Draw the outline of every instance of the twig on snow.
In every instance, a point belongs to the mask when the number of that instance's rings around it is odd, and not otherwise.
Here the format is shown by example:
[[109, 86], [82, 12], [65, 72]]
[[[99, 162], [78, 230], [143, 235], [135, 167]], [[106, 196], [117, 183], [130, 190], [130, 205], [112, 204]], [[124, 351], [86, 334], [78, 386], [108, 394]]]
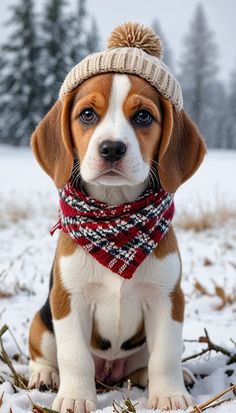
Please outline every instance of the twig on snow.
[[203, 349], [201, 352], [193, 354], [193, 355], [186, 357], [182, 359], [182, 362], [186, 362], [193, 359], [201, 356], [211, 351], [210, 350], [208, 347], [207, 349]]
[[[232, 399], [230, 398], [226, 400], [218, 401], [218, 399], [225, 395], [227, 393], [231, 391], [233, 391], [234, 395], [236, 395], [236, 384], [234, 384], [229, 387], [225, 389], [211, 398], [207, 401], [201, 404], [193, 406], [193, 410], [192, 410], [188, 413], [201, 413], [205, 410], [209, 408], [215, 407], [219, 405], [220, 404], [224, 403], [227, 401], [231, 401]], [[217, 401], [217, 403], [213, 403], [216, 401]]]
[[236, 341], [234, 341], [231, 337], [230, 340], [236, 347]]
[[[210, 339], [208, 332], [206, 328], [204, 328], [204, 330], [205, 336], [202, 336], [196, 341], [200, 343], [205, 343], [207, 344], [207, 348], [198, 353], [192, 355], [184, 358], [183, 357], [182, 362], [185, 362], [196, 358], [212, 351], [219, 352], [224, 355], [225, 355], [230, 358], [227, 362], [227, 365], [229, 365], [235, 362], [236, 362], [236, 353], [233, 353], [223, 347], [216, 344]], [[195, 341], [191, 340], [186, 340], [184, 341], [191, 342], [197, 342]]]

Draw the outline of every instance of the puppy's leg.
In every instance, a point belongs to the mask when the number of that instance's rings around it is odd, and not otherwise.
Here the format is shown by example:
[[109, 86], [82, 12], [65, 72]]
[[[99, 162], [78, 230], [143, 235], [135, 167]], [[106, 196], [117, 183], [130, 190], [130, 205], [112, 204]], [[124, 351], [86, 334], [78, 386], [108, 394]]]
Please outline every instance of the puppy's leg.
[[55, 337], [52, 331], [49, 330], [43, 320], [40, 312], [37, 312], [32, 322], [30, 330], [29, 339], [29, 349], [31, 358], [29, 366], [31, 371], [32, 371], [28, 386], [30, 388], [51, 389], [58, 390], [59, 382], [56, 355], [56, 346]]
[[[182, 333], [184, 309], [184, 299], [180, 284], [179, 276], [181, 265], [176, 261], [180, 259], [177, 254], [173, 254], [162, 260], [161, 274], [157, 280], [158, 288], [151, 296], [145, 312], [145, 327], [150, 356], [148, 367], [149, 393], [148, 407], [156, 409], [157, 408], [166, 410], [185, 409], [192, 404], [192, 399], [185, 388], [184, 384], [181, 364], [182, 342]], [[173, 271], [172, 276], [169, 270]]]
[[53, 317], [53, 321], [57, 344], [57, 352], [60, 380], [59, 390], [53, 404], [53, 409], [62, 413], [67, 413], [70, 408], [73, 413], [85, 413], [95, 410], [96, 404], [95, 371], [95, 366], [89, 349], [92, 326], [92, 318], [89, 311], [89, 305], [83, 294], [68, 294], [66, 291], [62, 292], [63, 287], [57, 282], [53, 285], [51, 296], [51, 304]]

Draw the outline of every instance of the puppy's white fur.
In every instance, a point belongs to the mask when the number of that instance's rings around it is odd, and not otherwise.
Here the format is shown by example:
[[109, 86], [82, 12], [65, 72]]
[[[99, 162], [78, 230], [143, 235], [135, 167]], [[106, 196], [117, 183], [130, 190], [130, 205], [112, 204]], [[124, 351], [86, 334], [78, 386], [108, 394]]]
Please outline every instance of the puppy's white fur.
[[[73, 304], [71, 314], [62, 320], [54, 322], [55, 331], [57, 339], [58, 363], [62, 380], [57, 398], [72, 398], [77, 399], [79, 394], [85, 399], [95, 403], [96, 397], [94, 385], [94, 365], [91, 354], [111, 360], [124, 357], [137, 352], [136, 367], [140, 367], [138, 349], [126, 351], [120, 349], [122, 343], [135, 333], [140, 322], [144, 317], [148, 348], [150, 356], [148, 369], [149, 385], [149, 407], [157, 407], [157, 400], [164, 408], [167, 396], [171, 399], [174, 407], [176, 399], [184, 409], [186, 405], [183, 396], [189, 400], [189, 396], [184, 386], [180, 360], [182, 347], [181, 345], [182, 323], [173, 320], [171, 314], [172, 308], [170, 295], [180, 275], [180, 257], [175, 253], [167, 256], [161, 261], [150, 255], [140, 266], [134, 278], [130, 280], [123, 279], [102, 266], [82, 249], [79, 246], [71, 257], [61, 257], [60, 266], [62, 281], [64, 286], [71, 294]], [[111, 341], [112, 347], [104, 352], [92, 349], [90, 345], [91, 328], [93, 319], [95, 319], [100, 333]], [[72, 351], [76, 348], [80, 348], [80, 357], [74, 359]], [[83, 381], [78, 379], [86, 364], [86, 373]], [[127, 374], [129, 369], [127, 364]]]

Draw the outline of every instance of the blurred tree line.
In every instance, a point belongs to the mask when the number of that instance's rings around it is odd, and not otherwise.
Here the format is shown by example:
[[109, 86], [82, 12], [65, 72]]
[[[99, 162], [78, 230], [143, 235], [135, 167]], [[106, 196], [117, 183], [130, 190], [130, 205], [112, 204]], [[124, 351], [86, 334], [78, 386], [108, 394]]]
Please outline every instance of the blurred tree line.
[[[39, 121], [47, 112], [57, 99], [60, 86], [69, 70], [88, 54], [97, 51], [99, 47], [99, 34], [96, 19], [87, 12], [86, 0], [77, 0], [77, 10], [71, 10], [68, 6], [69, 0], [47, 0], [40, 14], [35, 11], [34, 0], [18, 0], [18, 4], [12, 7], [11, 19], [8, 23], [12, 29], [10, 36], [0, 48], [0, 142], [16, 145], [27, 145], [30, 139], [30, 135]], [[199, 5], [196, 9], [188, 31], [183, 41], [183, 51], [178, 63], [174, 65], [174, 57], [158, 21], [154, 19], [152, 27], [162, 40], [164, 48], [164, 60], [180, 82], [183, 91], [184, 101], [184, 107], [197, 124], [206, 140], [208, 147], [229, 148], [236, 148], [236, 69], [232, 74], [228, 85], [218, 79], [218, 49], [213, 33], [210, 29], [202, 5]]]
[[184, 104], [184, 108], [196, 123], [204, 137], [209, 148], [223, 148], [236, 149], [236, 68], [232, 74], [228, 85], [218, 79], [218, 64], [219, 60], [218, 49], [213, 32], [210, 30], [203, 7], [200, 3], [196, 9], [192, 20], [189, 26], [189, 30], [183, 41], [183, 51], [178, 64], [174, 66], [173, 61], [173, 55], [166, 42], [166, 38], [162, 34], [159, 22], [154, 19], [153, 26], [154, 31], [163, 39], [164, 52], [163, 61], [170, 67], [180, 83], [182, 88]]
[[70, 69], [88, 54], [97, 51], [99, 44], [99, 35], [96, 22], [93, 17], [88, 14], [86, 7], [86, 0], [77, 0], [77, 6], [76, 10], [69, 9], [68, 0], [46, 0], [40, 14], [35, 12], [35, 0], [18, 0], [17, 4], [11, 8], [11, 18], [7, 23], [12, 29], [9, 37], [0, 50], [0, 142], [16, 145], [25, 145], [29, 144], [31, 134], [37, 124], [48, 111], [57, 99], [61, 83]]

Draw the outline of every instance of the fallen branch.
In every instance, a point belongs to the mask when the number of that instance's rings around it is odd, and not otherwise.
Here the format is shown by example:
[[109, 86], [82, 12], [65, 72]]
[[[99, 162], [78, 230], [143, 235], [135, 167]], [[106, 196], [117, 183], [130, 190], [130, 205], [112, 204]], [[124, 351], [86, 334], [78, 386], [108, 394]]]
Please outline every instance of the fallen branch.
[[214, 403], [216, 401], [227, 393], [231, 391], [236, 395], [236, 384], [234, 384], [229, 387], [225, 389], [221, 392], [211, 398], [207, 401], [201, 404], [197, 405], [195, 405], [191, 411], [188, 413], [201, 413], [205, 410], [209, 408], [212, 408], [227, 401], [231, 401], [232, 399], [230, 398], [226, 400], [218, 401], [220, 402]]
[[[217, 352], [219, 352], [229, 357], [231, 357], [232, 353], [221, 346], [214, 344], [211, 340], [208, 333], [206, 328], [204, 328], [205, 336], [207, 345], [208, 344], [209, 351], [213, 350]], [[202, 342], [204, 342], [203, 340]]]
[[207, 348], [202, 350], [201, 352], [193, 354], [193, 355], [186, 357], [182, 359], [182, 362], [185, 362], [194, 359], [212, 351], [215, 351], [216, 353], [220, 353], [230, 358], [227, 362], [227, 365], [229, 365], [235, 362], [236, 362], [236, 353], [233, 353], [223, 347], [216, 344], [210, 339], [208, 332], [206, 328], [204, 328], [204, 330], [205, 336], [201, 336], [198, 340], [184, 340], [187, 342], [196, 342], [203, 343], [207, 344]]
[[193, 354], [193, 355], [186, 357], [182, 359], [182, 362], [186, 362], [193, 359], [201, 356], [211, 351], [208, 347], [207, 349], [203, 349], [201, 352]]
[[230, 341], [236, 346], [236, 342], [231, 338], [230, 337]]

